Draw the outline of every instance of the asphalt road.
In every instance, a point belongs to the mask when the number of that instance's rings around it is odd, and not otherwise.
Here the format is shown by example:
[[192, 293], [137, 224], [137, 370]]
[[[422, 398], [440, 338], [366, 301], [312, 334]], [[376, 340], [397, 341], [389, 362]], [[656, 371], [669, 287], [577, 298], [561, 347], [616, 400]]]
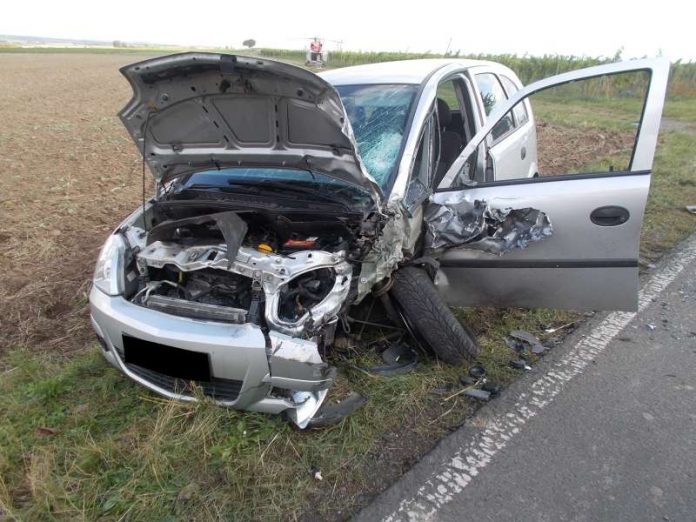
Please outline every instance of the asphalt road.
[[596, 318], [573, 335], [563, 347], [547, 357], [540, 366], [505, 391], [503, 397], [482, 408], [475, 418], [449, 437], [411, 471], [355, 518], [359, 520], [506, 521], [589, 521], [696, 520], [696, 266], [696, 235], [643, 279], [640, 308], [637, 313], [615, 313]]

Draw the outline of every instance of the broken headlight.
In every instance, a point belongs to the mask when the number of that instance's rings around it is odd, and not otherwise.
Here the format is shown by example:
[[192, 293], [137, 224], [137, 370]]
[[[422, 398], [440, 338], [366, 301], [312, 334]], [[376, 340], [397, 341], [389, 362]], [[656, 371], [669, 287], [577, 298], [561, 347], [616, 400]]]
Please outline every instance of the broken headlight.
[[108, 295], [113, 296], [122, 294], [124, 290], [124, 262], [126, 246], [121, 234], [112, 234], [103, 245], [96, 263], [93, 279], [94, 286]]

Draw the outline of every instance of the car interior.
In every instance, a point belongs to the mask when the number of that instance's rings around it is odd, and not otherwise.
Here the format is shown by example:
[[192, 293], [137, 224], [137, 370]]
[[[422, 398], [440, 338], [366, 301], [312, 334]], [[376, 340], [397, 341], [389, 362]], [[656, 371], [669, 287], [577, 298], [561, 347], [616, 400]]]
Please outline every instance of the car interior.
[[436, 105], [436, 111], [438, 123], [438, 134], [440, 142], [440, 155], [435, 175], [434, 186], [436, 186], [463, 149], [468, 141], [473, 136], [474, 130], [472, 126], [472, 113], [468, 95], [464, 83], [459, 78], [445, 80], [438, 87]]

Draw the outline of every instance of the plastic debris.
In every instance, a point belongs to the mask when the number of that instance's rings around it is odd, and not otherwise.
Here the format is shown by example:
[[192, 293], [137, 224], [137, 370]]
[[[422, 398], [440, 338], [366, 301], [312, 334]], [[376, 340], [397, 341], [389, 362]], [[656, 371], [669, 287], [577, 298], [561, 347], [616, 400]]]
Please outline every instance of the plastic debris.
[[479, 400], [486, 401], [490, 400], [491, 394], [490, 392], [482, 389], [472, 389], [474, 388], [464, 391], [464, 395], [474, 398]]
[[523, 353], [526, 349], [526, 345], [518, 340], [508, 337], [507, 336], [504, 340], [507, 346], [512, 350], [517, 353]]
[[687, 205], [686, 208], [687, 211], [693, 214], [696, 214], [696, 205]]
[[459, 379], [460, 384], [463, 386], [473, 386], [476, 382], [475, 380], [468, 376], [461, 376]]
[[522, 330], [514, 330], [509, 334], [512, 338], [525, 343], [528, 344], [532, 352], [533, 353], [538, 355], [548, 350], [548, 348], [541, 343], [538, 338], [529, 332]]
[[447, 383], [443, 385], [436, 387], [431, 390], [431, 393], [437, 395], [446, 395], [451, 393], [453, 389], [453, 385], [451, 383]]
[[652, 331], [656, 329], [656, 326], [653, 324], [647, 324], [646, 327], [648, 330]]
[[484, 367], [479, 365], [476, 365], [469, 368], [469, 376], [474, 379], [479, 379], [483, 377], [486, 373], [486, 371]]
[[317, 428], [334, 425], [342, 420], [364, 405], [367, 401], [367, 398], [356, 392], [351, 392], [346, 398], [336, 402], [323, 404], [315, 415], [308, 421], [307, 428]]
[[492, 398], [498, 396], [502, 390], [502, 385], [492, 382], [488, 382], [481, 385], [481, 390], [488, 392]]
[[310, 469], [310, 474], [315, 480], [322, 481], [323, 479], [321, 471], [317, 468], [313, 466]]
[[386, 347], [381, 350], [381, 357], [385, 364], [366, 368], [366, 371], [387, 376], [403, 374], [413, 371], [417, 365], [419, 360], [418, 353], [411, 347], [404, 343], [385, 343]]
[[522, 359], [511, 360], [510, 365], [511, 367], [517, 369], [523, 369], [528, 371], [532, 369], [528, 364], [526, 360]]

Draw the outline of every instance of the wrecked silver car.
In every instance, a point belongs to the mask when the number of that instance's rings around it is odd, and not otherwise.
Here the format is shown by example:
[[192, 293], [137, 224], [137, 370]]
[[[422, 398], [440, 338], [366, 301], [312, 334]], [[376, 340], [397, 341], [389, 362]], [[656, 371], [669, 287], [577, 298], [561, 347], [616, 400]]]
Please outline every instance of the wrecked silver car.
[[[106, 359], [135, 381], [165, 396], [194, 401], [199, 390], [224, 406], [271, 413], [285, 412], [299, 427], [305, 427], [319, 409], [336, 375], [325, 356], [349, 308], [373, 292], [388, 298], [410, 331], [442, 360], [455, 364], [478, 354], [476, 339], [450, 312], [448, 305], [550, 306], [580, 308], [631, 308], [636, 302], [638, 239], [669, 64], [658, 60], [606, 65], [563, 75], [523, 88], [513, 72], [498, 64], [463, 60], [420, 60], [362, 66], [326, 72], [321, 77], [300, 68], [269, 60], [211, 53], [184, 53], [140, 62], [121, 69], [133, 88], [133, 97], [119, 115], [156, 180], [156, 193], [114, 230], [99, 254], [90, 296], [91, 320]], [[653, 75], [632, 160], [626, 169], [587, 176], [538, 178], [535, 126], [527, 96], [552, 84], [631, 70], [649, 70]]]

